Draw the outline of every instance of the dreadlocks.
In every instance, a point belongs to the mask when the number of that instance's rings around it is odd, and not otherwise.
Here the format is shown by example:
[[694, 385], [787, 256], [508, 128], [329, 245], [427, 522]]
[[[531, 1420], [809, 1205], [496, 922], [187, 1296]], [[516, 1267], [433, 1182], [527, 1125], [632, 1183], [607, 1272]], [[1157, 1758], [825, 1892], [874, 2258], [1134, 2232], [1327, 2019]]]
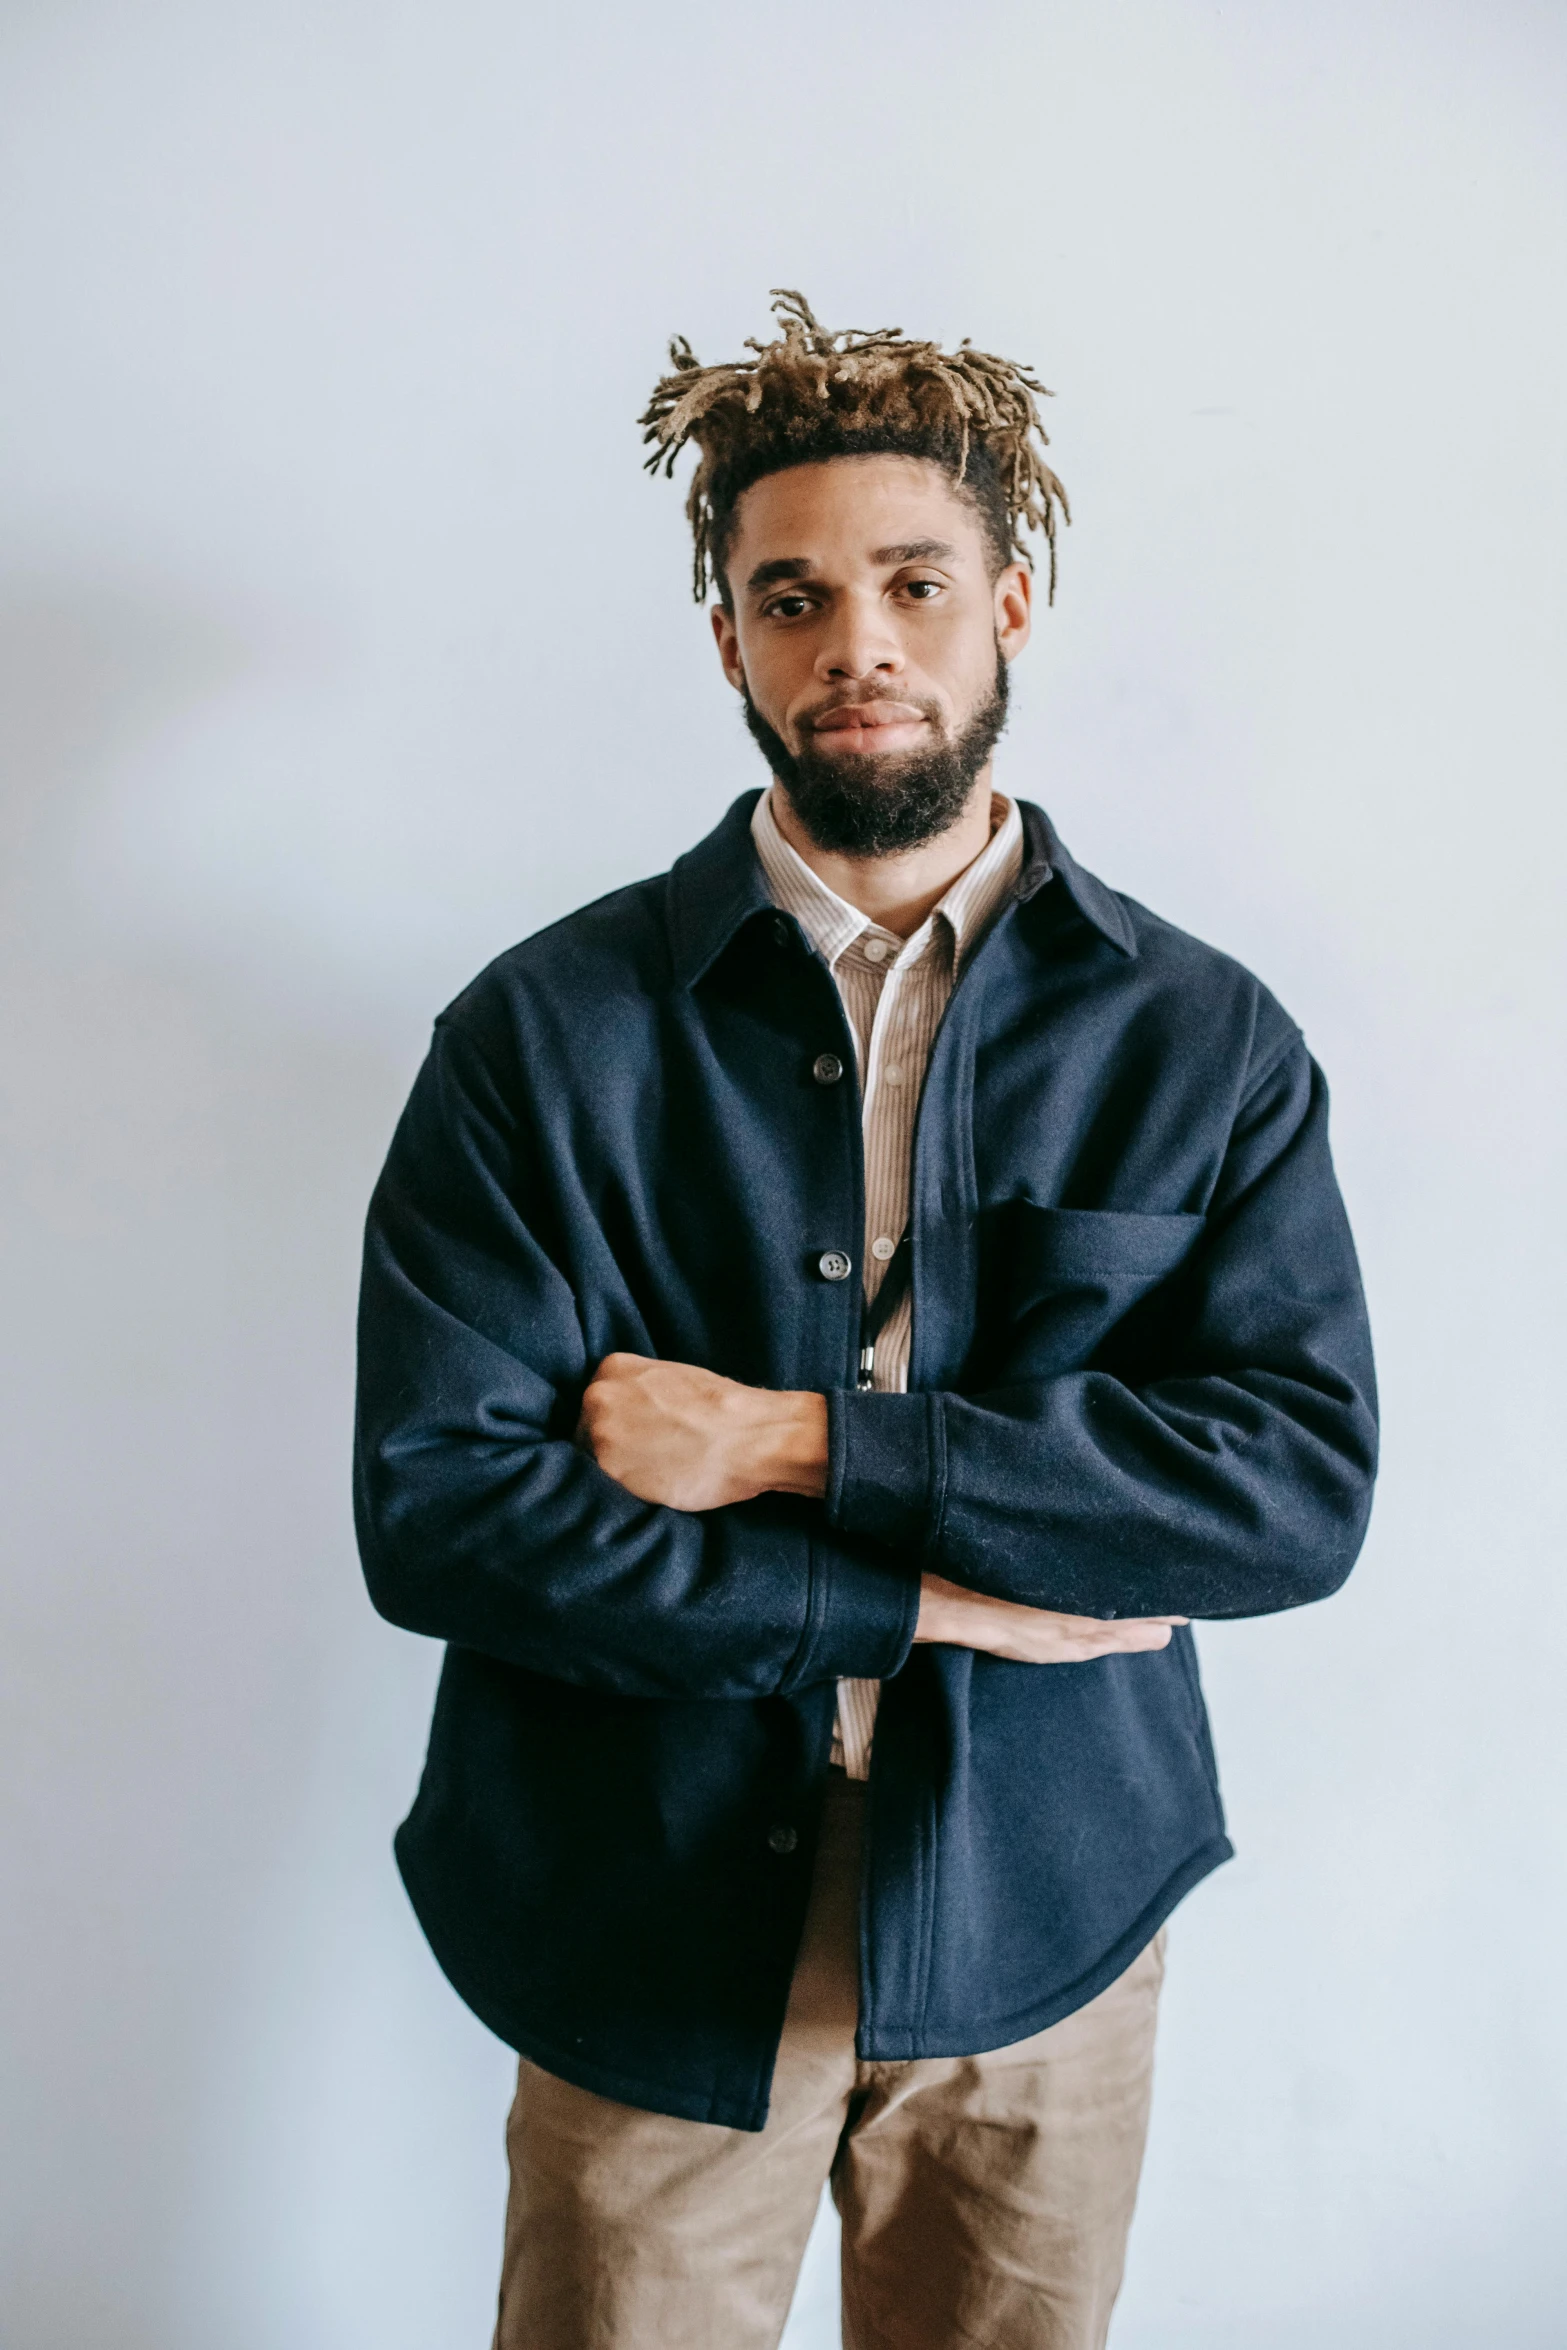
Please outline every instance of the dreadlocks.
[[1043, 530], [1049, 551], [1049, 595], [1056, 586], [1057, 518], [1071, 520], [1064, 488], [1040, 452], [1047, 442], [1035, 397], [1049, 393], [1028, 369], [962, 342], [955, 352], [904, 337], [899, 329], [826, 331], [799, 292], [774, 289], [773, 310], [783, 333], [770, 343], [747, 339], [755, 358], [703, 367], [683, 336], [670, 342], [671, 372], [660, 380], [640, 421], [650, 450], [645, 469], [670, 476], [683, 445], [694, 442], [699, 454], [686, 506], [694, 537], [694, 596], [702, 601], [713, 578], [727, 606], [725, 567], [736, 504], [745, 489], [768, 473], [839, 455], [899, 454], [932, 458], [979, 508], [999, 568], [1016, 556], [1033, 567], [1020, 527]]

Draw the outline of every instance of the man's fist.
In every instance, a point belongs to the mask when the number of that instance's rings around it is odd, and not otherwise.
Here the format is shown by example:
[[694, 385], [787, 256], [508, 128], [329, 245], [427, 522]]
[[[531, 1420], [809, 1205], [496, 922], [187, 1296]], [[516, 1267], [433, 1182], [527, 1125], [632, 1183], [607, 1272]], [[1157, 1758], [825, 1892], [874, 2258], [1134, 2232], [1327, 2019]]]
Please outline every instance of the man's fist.
[[694, 1366], [614, 1352], [602, 1361], [584, 1396], [577, 1439], [606, 1473], [642, 1500], [692, 1512], [716, 1509], [773, 1490], [818, 1496], [826, 1490], [827, 1408], [823, 1395], [751, 1388]]

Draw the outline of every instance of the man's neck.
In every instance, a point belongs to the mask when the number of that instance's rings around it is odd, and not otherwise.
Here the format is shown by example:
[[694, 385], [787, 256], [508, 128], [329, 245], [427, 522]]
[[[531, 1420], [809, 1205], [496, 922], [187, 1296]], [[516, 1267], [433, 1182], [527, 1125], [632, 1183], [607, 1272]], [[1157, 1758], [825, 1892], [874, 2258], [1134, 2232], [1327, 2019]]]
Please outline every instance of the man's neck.
[[779, 832], [800, 857], [837, 896], [898, 937], [909, 938], [957, 879], [987, 847], [992, 831], [992, 788], [989, 762], [974, 783], [958, 820], [941, 834], [911, 850], [881, 857], [855, 858], [821, 849], [803, 827], [784, 786], [775, 783], [771, 808]]

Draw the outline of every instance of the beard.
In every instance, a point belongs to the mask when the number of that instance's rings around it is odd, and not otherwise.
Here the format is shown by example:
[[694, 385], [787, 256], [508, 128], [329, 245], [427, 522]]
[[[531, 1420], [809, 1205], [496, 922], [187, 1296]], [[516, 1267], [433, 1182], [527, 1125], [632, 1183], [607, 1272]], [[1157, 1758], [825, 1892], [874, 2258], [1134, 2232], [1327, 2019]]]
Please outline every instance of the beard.
[[[996, 675], [990, 694], [954, 737], [945, 731], [935, 702], [914, 702], [934, 734], [934, 742], [915, 751], [882, 755], [859, 752], [830, 756], [816, 749], [811, 734], [799, 754], [791, 751], [744, 692], [745, 722], [808, 835], [822, 851], [858, 858], [880, 857], [914, 849], [939, 836], [957, 820], [1005, 725], [1008, 709], [1008, 671], [998, 651]], [[888, 693], [860, 698], [910, 701], [906, 695]]]

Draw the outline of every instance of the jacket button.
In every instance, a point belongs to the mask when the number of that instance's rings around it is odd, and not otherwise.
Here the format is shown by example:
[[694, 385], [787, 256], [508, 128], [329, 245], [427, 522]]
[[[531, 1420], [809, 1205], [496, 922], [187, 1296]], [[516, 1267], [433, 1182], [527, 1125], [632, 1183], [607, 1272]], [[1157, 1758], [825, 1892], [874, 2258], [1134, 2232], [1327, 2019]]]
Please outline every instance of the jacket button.
[[841, 1251], [827, 1250], [818, 1257], [818, 1270], [824, 1279], [834, 1282], [845, 1280], [853, 1270], [851, 1259]]
[[795, 1850], [799, 1842], [797, 1830], [792, 1826], [780, 1824], [769, 1829], [767, 1840], [769, 1848], [776, 1854], [787, 1855]]
[[819, 1085], [827, 1086], [837, 1083], [843, 1075], [843, 1063], [837, 1055], [825, 1051], [815, 1059], [812, 1068], [813, 1077]]

